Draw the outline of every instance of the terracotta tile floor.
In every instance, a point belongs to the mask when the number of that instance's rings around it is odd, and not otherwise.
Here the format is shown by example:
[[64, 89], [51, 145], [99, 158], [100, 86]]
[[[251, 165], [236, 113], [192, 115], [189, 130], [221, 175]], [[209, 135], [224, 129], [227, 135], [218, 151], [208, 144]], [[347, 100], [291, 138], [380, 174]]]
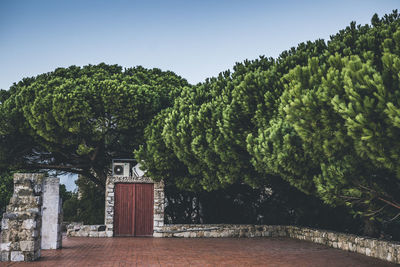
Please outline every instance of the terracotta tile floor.
[[40, 261], [29, 263], [2, 263], [1, 266], [71, 266], [75, 267], [86, 266], [209, 266], [315, 266], [321, 267], [330, 266], [397, 266], [386, 262], [354, 253], [339, 250], [308, 242], [285, 238], [230, 238], [206, 239], [150, 238], [65, 238], [63, 242], [63, 248], [59, 250], [43, 250]]

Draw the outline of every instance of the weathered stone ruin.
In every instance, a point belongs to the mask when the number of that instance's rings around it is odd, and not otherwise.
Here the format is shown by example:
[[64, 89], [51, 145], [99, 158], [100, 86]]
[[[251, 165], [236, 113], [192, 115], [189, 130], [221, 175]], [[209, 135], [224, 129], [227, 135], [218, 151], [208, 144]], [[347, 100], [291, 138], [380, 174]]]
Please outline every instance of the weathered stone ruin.
[[1, 239], [1, 261], [32, 261], [40, 258], [41, 232], [42, 216], [41, 216], [42, 194], [42, 183], [44, 179], [44, 175], [40, 174], [33, 174], [19, 173], [14, 175], [14, 192], [9, 204], [6, 209], [6, 213], [3, 213]]
[[46, 177], [42, 174], [22, 173], [16, 173], [14, 176], [14, 192], [6, 211], [3, 215], [2, 224], [2, 230], [0, 240], [0, 261], [33, 261], [39, 258], [41, 249], [52, 249], [61, 247], [61, 229], [60, 224], [62, 220], [61, 205], [59, 195], [59, 179], [52, 177]]

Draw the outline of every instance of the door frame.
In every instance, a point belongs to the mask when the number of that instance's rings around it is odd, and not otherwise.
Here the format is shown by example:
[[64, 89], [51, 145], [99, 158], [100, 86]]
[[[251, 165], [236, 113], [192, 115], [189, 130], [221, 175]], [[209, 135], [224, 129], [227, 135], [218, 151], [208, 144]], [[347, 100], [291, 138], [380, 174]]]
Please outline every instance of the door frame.
[[150, 178], [144, 176], [136, 177], [107, 176], [105, 199], [105, 214], [106, 236], [111, 237], [115, 236], [114, 233], [114, 223], [115, 201], [115, 183], [149, 183], [154, 185], [153, 198], [153, 235], [162, 229], [164, 225], [164, 202], [165, 204], [164, 195], [164, 181], [155, 182]]

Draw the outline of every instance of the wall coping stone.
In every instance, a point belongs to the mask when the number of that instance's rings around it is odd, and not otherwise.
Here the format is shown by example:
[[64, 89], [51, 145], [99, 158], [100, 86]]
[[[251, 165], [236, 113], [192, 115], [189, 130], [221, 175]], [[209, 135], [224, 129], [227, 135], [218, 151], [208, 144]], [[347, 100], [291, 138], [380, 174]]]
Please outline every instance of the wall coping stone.
[[72, 223], [67, 226], [67, 236], [70, 237], [107, 237], [106, 229], [106, 225], [83, 225], [83, 223], [72, 222]]

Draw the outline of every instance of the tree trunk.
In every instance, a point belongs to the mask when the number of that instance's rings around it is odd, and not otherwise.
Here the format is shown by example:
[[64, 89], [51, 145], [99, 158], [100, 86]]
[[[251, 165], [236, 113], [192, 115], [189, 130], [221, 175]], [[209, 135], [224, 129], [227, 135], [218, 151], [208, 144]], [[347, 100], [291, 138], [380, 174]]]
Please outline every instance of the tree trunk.
[[380, 228], [379, 224], [375, 221], [373, 220], [369, 220], [371, 219], [367, 217], [362, 221], [364, 222], [363, 233], [365, 235], [371, 237], [379, 238], [380, 236]]

